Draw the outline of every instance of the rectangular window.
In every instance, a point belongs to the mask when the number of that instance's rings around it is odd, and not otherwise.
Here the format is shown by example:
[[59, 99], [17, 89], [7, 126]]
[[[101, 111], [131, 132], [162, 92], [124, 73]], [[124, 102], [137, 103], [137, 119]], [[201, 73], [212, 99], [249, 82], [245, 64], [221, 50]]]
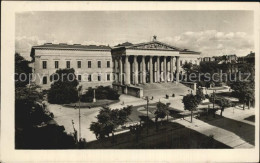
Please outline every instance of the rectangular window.
[[101, 68], [101, 61], [98, 61], [98, 68]]
[[88, 61], [88, 68], [91, 68], [91, 61]]
[[92, 80], [92, 76], [90, 75], [88, 75], [88, 81], [91, 82]]
[[43, 70], [44, 69], [48, 68], [47, 67], [47, 61], [42, 61]]
[[101, 81], [101, 74], [99, 74], [98, 77], [98, 81]]
[[43, 78], [43, 84], [47, 84], [47, 77], [45, 75]]
[[81, 75], [78, 75], [78, 80], [80, 83], [81, 79]]
[[70, 68], [70, 61], [66, 61], [66, 68]]
[[107, 74], [107, 81], [110, 81], [110, 74]]
[[77, 67], [80, 68], [81, 68], [81, 61], [77, 61]]
[[110, 68], [110, 61], [107, 61], [107, 68]]
[[55, 61], [55, 67], [56, 69], [59, 68], [59, 61]]
[[180, 66], [182, 66], [182, 61], [180, 61]]

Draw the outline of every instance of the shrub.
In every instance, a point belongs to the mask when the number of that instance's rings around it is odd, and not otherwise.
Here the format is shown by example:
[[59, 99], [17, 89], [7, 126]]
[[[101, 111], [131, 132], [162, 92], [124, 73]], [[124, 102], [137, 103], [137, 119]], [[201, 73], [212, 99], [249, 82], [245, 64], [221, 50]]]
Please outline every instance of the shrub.
[[[114, 100], [118, 100], [120, 95], [119, 95], [117, 91], [113, 89], [108, 86], [106, 87], [100, 86], [95, 89], [95, 98], [98, 99], [103, 99]], [[81, 96], [81, 101], [84, 102], [91, 102], [93, 101], [94, 93], [94, 89], [90, 87], [86, 92], [86, 93]]]

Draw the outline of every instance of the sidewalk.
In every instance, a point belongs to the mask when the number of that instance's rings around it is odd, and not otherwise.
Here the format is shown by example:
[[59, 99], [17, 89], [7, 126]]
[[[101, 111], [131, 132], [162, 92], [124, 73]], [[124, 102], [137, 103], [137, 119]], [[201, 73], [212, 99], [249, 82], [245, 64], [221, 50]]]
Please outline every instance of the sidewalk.
[[227, 108], [223, 113], [224, 118], [217, 118], [213, 120], [209, 121], [198, 120], [198, 119], [193, 118], [193, 123], [190, 123], [190, 118], [186, 118], [186, 120], [180, 120], [176, 121], [176, 122], [185, 126], [188, 128], [195, 130], [207, 136], [212, 135], [214, 136], [214, 139], [219, 141], [233, 148], [254, 148], [255, 138], [255, 127], [253, 122], [250, 122], [244, 119], [249, 116], [254, 114], [254, 110], [253, 108], [249, 110], [242, 110], [234, 109], [234, 114], [233, 112], [233, 108]]

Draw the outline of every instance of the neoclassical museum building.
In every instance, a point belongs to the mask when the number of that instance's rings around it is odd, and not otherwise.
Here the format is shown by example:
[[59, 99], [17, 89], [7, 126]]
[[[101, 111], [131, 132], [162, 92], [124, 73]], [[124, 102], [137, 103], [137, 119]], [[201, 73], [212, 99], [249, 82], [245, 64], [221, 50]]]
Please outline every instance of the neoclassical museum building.
[[114, 47], [90, 45], [82, 45], [78, 44], [70, 45], [62, 43], [58, 44], [47, 43], [39, 46], [33, 46], [31, 52], [31, 56], [34, 64], [33, 71], [36, 76], [36, 84], [40, 85], [43, 89], [48, 89], [53, 81], [50, 80], [50, 76], [55, 73], [57, 69], [74, 68], [76, 76], [80, 84], [84, 88], [100, 86], [110, 86], [118, 90], [122, 93], [133, 95], [139, 97], [143, 97], [143, 85], [158, 83], [174, 83], [179, 82], [179, 76], [182, 72], [182, 65], [186, 62], [190, 62], [194, 64], [199, 64], [200, 60], [200, 53], [186, 49], [182, 49], [157, 41], [155, 36], [154, 41], [136, 44], [127, 43], [120, 44]]

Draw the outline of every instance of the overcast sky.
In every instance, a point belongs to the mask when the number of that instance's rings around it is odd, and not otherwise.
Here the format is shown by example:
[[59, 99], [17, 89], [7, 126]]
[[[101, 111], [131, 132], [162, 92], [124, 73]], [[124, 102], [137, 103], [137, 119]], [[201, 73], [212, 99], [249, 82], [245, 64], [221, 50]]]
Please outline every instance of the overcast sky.
[[254, 25], [252, 11], [122, 11], [115, 12], [109, 11], [63, 12], [51, 12], [25, 12], [16, 14], [16, 39], [15, 43], [16, 51], [20, 53], [28, 59], [30, 59], [29, 55], [32, 46], [42, 44], [46, 42], [76, 44], [74, 43], [85, 44], [108, 45], [113, 46], [126, 41], [136, 43], [151, 41], [153, 35], [157, 35], [157, 40], [163, 42], [170, 44], [177, 47], [189, 49], [202, 52], [202, 56], [209, 56], [229, 54], [245, 55], [252, 51], [254, 47], [253, 35]]

